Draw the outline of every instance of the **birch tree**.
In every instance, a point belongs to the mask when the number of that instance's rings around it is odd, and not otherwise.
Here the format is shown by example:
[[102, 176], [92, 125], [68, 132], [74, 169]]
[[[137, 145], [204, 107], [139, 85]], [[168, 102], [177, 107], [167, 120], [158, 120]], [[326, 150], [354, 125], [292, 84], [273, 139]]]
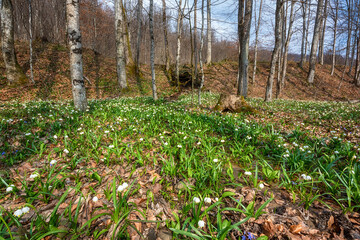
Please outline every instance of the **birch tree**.
[[68, 37], [68, 41], [70, 49], [70, 74], [72, 85], [72, 90], [74, 102], [75, 109], [81, 111], [85, 111], [87, 107], [86, 93], [83, 74], [82, 50], [81, 39], [80, 27], [79, 20], [79, 0], [66, 0], [67, 29]]
[[[356, 58], [355, 73], [354, 77], [355, 83], [357, 87], [360, 87], [360, 38], [358, 34], [357, 39], [357, 53]], [[359, 33], [360, 35], [360, 30]]]
[[156, 100], [158, 99], [157, 94], [156, 84], [155, 79], [155, 69], [154, 65], [155, 53], [154, 32], [154, 25], [153, 21], [154, 11], [154, 6], [153, 0], [150, 0], [149, 15], [149, 21], [150, 39], [150, 45], [151, 43], [150, 52], [150, 63], [151, 69], [152, 83], [152, 87], [153, 99]]
[[14, 27], [13, 6], [11, 0], [1, 0], [1, 10], [0, 14], [1, 16], [1, 38], [3, 58], [5, 63], [6, 73], [9, 85], [14, 85], [14, 86], [22, 84], [26, 82], [26, 77], [18, 63], [15, 52], [14, 37]]
[[265, 97], [265, 101], [268, 102], [272, 100], [272, 94], [274, 78], [276, 68], [276, 64], [278, 60], [279, 53], [281, 42], [282, 27], [281, 18], [282, 12], [281, 14], [284, 5], [284, 1], [282, 0], [277, 0], [276, 4], [275, 23], [275, 43], [274, 48], [272, 53], [271, 62], [270, 72], [268, 77], [266, 90]]
[[318, 1], [317, 10], [315, 24], [311, 49], [309, 63], [309, 69], [307, 81], [311, 84], [314, 82], [316, 64], [317, 54], [318, 47], [320, 34], [320, 30], [322, 22], [323, 8], [324, 0], [320, 0]]
[[310, 11], [310, 7], [308, 1], [309, 0], [303, 0], [301, 4], [302, 14], [303, 24], [302, 35], [301, 54], [300, 67], [303, 68], [303, 66], [306, 60], [306, 58], [307, 50], [306, 52], [307, 40], [308, 25], [309, 17], [307, 22], [308, 11], [309, 13]]
[[[260, 4], [259, 8], [258, 19], [256, 16], [256, 6], [255, 9], [255, 39], [254, 56], [254, 64], [253, 68], [252, 83], [255, 83], [257, 65], [257, 61], [258, 45], [258, 39], [260, 27], [261, 21], [261, 16], [262, 10], [263, 0], [260, 0]], [[256, 0], [255, 3], [256, 5]]]
[[115, 27], [116, 49], [116, 55], [117, 69], [117, 73], [118, 83], [121, 90], [127, 89], [126, 68], [125, 45], [125, 41], [124, 20], [122, 10], [123, 10], [121, 0], [115, 0]]
[[206, 64], [210, 64], [212, 60], [212, 35], [211, 18], [211, 0], [207, 0], [207, 53]]
[[238, 21], [238, 27], [239, 47], [240, 49], [238, 69], [238, 90], [237, 94], [246, 98], [248, 90], [248, 67], [249, 63], [248, 59], [249, 53], [249, 42], [251, 25], [252, 13], [253, 0], [239, 0]]

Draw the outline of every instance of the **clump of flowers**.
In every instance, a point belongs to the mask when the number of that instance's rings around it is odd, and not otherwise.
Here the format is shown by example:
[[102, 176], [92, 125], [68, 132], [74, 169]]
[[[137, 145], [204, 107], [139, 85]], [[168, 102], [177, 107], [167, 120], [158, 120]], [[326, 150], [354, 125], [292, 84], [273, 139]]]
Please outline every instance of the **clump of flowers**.
[[121, 192], [125, 190], [128, 186], [128, 184], [126, 183], [124, 183], [118, 187], [117, 190], [119, 192]]

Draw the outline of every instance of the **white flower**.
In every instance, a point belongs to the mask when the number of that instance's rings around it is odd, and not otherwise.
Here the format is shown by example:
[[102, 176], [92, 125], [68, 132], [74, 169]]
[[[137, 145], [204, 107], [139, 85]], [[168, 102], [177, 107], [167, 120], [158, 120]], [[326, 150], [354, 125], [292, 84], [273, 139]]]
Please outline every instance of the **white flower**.
[[216, 202], [220, 200], [216, 197], [215, 200]]
[[114, 145], [109, 145], [109, 148], [114, 148]]
[[263, 183], [261, 183], [260, 185], [259, 183], [259, 188], [262, 189], [265, 187]]
[[36, 179], [35, 178], [39, 177], [39, 174], [36, 172], [30, 175], [31, 180], [32, 179]]
[[25, 136], [27, 136], [31, 135], [31, 133], [26, 133]]
[[30, 208], [26, 206], [21, 209], [21, 210], [23, 214], [25, 214], [29, 212], [30, 212]]
[[220, 142], [223, 143], [226, 141], [222, 139]]
[[305, 180], [309, 181], [312, 180], [311, 176], [305, 175], [307, 174], [302, 174], [301, 177]]
[[106, 134], [110, 132], [108, 131], [107, 129], [105, 132]]
[[306, 179], [304, 179], [309, 181], [312, 180], [311, 176], [306, 176]]
[[201, 142], [197, 142], [197, 145], [201, 145]]
[[138, 139], [141, 141], [143, 141], [143, 138]]
[[23, 213], [21, 209], [19, 209], [15, 211], [13, 215], [17, 217], [20, 217]]
[[339, 152], [338, 151], [334, 151], [335, 154], [339, 154]]
[[84, 133], [85, 132], [80, 132], [80, 135], [83, 135]]
[[57, 162], [56, 160], [51, 160], [50, 163], [51, 166], [55, 165]]
[[163, 144], [166, 146], [169, 144], [166, 142]]
[[182, 148], [182, 145], [177, 145], [178, 148]]
[[210, 205], [211, 201], [211, 198], [207, 197], [205, 197], [204, 200], [205, 203], [209, 203]]
[[97, 198], [96, 196], [92, 198], [93, 203], [94, 202], [97, 202], [98, 200], [98, 196]]
[[65, 135], [64, 138], [68, 138], [68, 135]]
[[12, 192], [13, 191], [13, 187], [11, 186], [10, 186], [6, 188], [6, 192]]
[[69, 152], [69, 150], [65, 149], [64, 148], [64, 153], [68, 154]]
[[288, 154], [284, 154], [283, 157], [286, 157], [284, 158], [291, 156]]
[[201, 220], [198, 222], [198, 224], [199, 228], [203, 228], [205, 226], [205, 222]]
[[125, 190], [128, 186], [128, 184], [126, 183], [124, 183], [118, 187], [117, 191], [121, 192]]
[[200, 199], [198, 197], [194, 197], [193, 200], [195, 203], [200, 203]]
[[252, 175], [252, 173], [248, 171], [247, 171], [243, 174], [250, 176]]
[[217, 163], [218, 161], [218, 159], [213, 159], [213, 162]]
[[53, 138], [56, 139], [58, 138], [57, 135], [54, 135]]

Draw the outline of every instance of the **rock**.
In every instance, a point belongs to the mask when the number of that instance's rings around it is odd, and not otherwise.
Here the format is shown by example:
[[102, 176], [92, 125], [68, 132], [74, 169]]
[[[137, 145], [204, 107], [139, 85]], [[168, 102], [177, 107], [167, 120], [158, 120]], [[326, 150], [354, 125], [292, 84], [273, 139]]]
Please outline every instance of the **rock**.
[[214, 108], [214, 110], [224, 112], [229, 112], [242, 113], [240, 112], [249, 113], [255, 113], [258, 111], [257, 110], [250, 106], [245, 100], [243, 96], [229, 95], [221, 94], [221, 95], [217, 104]]

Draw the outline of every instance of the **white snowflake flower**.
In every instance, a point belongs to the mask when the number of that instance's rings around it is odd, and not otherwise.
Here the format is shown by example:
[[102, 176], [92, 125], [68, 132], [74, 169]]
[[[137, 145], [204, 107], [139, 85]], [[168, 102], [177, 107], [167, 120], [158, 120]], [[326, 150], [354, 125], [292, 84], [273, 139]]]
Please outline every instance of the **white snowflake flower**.
[[207, 197], [205, 197], [204, 200], [204, 202], [210, 204], [211, 202], [211, 198]]
[[66, 154], [70, 153], [68, 152], [70, 151], [66, 149], [65, 148], [63, 152]]
[[55, 160], [51, 160], [50, 162], [50, 166], [52, 166], [56, 164], [58, 162]]
[[201, 220], [198, 222], [198, 224], [199, 228], [203, 228], [205, 226], [205, 222]]
[[198, 197], [194, 197], [193, 200], [195, 203], [200, 203], [200, 199]]
[[21, 209], [21, 210], [23, 214], [25, 214], [29, 212], [30, 212], [30, 208], [26, 206]]
[[248, 171], [247, 171], [243, 174], [250, 176], [252, 175], [252, 173]]
[[93, 202], [97, 202], [99, 200], [98, 197], [97, 198], [96, 196], [92, 198], [92, 200]]
[[16, 217], [21, 217], [21, 216], [23, 213], [21, 209], [19, 209], [15, 211], [13, 215]]

